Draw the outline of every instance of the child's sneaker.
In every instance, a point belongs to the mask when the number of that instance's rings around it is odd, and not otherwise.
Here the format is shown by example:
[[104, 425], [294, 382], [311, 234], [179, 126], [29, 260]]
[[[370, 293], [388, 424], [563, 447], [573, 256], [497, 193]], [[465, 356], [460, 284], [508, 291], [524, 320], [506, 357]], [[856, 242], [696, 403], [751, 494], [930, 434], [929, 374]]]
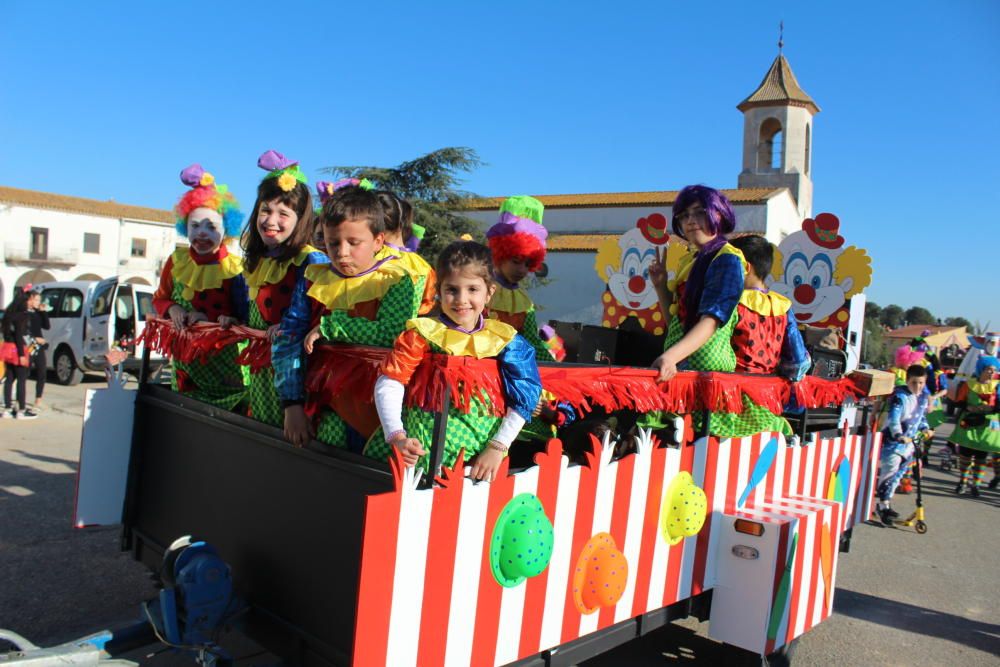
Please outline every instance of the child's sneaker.
[[11, 419], [15, 417], [15, 414], [13, 410], [9, 408], [3, 408], [0, 414], [0, 419]]
[[26, 409], [16, 414], [16, 419], [27, 420], [35, 419], [39, 416], [37, 412], [30, 408], [26, 408]]
[[893, 516], [890, 514], [891, 510], [890, 508], [878, 508], [877, 511], [879, 517], [882, 523], [887, 526], [893, 526]]
[[965, 489], [965, 484], [961, 482], [960, 481], [956, 487], [955, 486], [954, 493], [957, 495], [961, 495], [964, 493]]
[[997, 489], [998, 485], [1000, 482], [1000, 476], [994, 476], [988, 484], [988, 488], [993, 490]]
[[886, 507], [885, 509], [885, 513], [889, 516], [894, 519], [899, 518], [899, 513], [890, 507]]
[[980, 493], [978, 485], [971, 485], [969, 488], [969, 493], [972, 497], [976, 498], [980, 497]]

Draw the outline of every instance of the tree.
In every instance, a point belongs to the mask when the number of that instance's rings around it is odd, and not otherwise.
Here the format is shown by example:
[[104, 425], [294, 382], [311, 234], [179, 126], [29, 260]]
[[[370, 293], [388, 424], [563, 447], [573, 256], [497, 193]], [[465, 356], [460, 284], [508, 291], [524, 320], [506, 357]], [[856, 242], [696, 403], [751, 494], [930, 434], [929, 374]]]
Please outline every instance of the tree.
[[950, 317], [945, 319], [945, 324], [949, 326], [958, 327], [965, 327], [971, 331], [973, 326], [971, 322], [963, 317]]
[[895, 304], [891, 304], [881, 309], [880, 322], [891, 329], [895, 329], [901, 326], [904, 320], [905, 312], [901, 307]]
[[886, 368], [891, 365], [892, 356], [894, 351], [885, 338], [882, 328], [882, 322], [876, 318], [866, 316], [864, 324], [861, 361], [870, 364], [875, 368]]
[[868, 301], [865, 306], [865, 319], [871, 318], [877, 320], [881, 318], [882, 308], [874, 302]]
[[909, 325], [922, 324], [926, 324], [933, 325], [937, 323], [937, 320], [930, 311], [922, 307], [913, 306], [905, 311], [905, 320]]
[[419, 249], [420, 254], [433, 264], [441, 249], [464, 234], [469, 234], [477, 240], [484, 240], [483, 233], [475, 221], [461, 215], [459, 211], [467, 208], [467, 201], [477, 196], [457, 189], [463, 181], [456, 175], [460, 172], [471, 172], [483, 164], [474, 149], [463, 147], [449, 147], [440, 149], [393, 167], [359, 166], [332, 166], [319, 170], [337, 177], [366, 178], [378, 188], [390, 191], [410, 201], [414, 208], [414, 223], [424, 227], [426, 232]]

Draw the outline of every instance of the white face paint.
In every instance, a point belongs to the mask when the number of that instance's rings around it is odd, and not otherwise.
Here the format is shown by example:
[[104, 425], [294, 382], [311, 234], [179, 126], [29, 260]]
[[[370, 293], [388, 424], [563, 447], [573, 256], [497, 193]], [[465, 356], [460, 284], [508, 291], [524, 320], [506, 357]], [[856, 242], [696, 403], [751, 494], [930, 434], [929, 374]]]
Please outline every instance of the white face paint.
[[197, 208], [190, 213], [187, 218], [187, 235], [191, 245], [195, 252], [202, 255], [214, 254], [220, 246], [223, 238], [223, 218], [217, 211], [207, 208]]

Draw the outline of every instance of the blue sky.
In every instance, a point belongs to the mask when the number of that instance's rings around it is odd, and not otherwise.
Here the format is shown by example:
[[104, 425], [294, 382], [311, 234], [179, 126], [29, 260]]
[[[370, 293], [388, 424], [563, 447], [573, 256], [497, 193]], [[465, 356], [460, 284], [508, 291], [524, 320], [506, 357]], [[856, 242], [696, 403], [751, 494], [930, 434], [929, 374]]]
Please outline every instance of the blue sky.
[[734, 106], [755, 88], [776, 54], [777, 22], [785, 21], [785, 53], [801, 85], [823, 108], [814, 124], [814, 210], [838, 214], [848, 243], [868, 248], [876, 271], [868, 298], [882, 304], [923, 305], [940, 317], [959, 315], [1000, 326], [996, 250], [1000, 180], [1000, 3], [990, 0], [883, 2], [652, 2], [356, 3], [314, 2], [62, 2], [3, 0], [0, 14], [0, 184], [168, 209], [181, 192], [178, 170], [196, 160], [233, 188], [248, 208], [260, 175], [255, 158], [268, 147], [300, 160], [313, 180], [320, 166], [343, 164], [393, 165], [442, 146], [469, 145], [488, 163], [466, 180], [467, 189], [483, 195], [566, 193], [674, 189], [693, 182], [734, 188], [741, 161], [742, 116]]

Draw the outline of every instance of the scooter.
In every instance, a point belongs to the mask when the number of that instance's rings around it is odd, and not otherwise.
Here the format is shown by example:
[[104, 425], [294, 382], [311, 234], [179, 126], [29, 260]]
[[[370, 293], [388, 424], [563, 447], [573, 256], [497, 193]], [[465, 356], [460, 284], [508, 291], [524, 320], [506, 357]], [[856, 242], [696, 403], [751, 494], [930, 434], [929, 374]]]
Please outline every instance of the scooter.
[[925, 534], [928, 529], [925, 519], [925, 514], [922, 499], [922, 486], [921, 481], [923, 464], [920, 454], [926, 438], [922, 432], [914, 438], [915, 452], [915, 464], [913, 468], [913, 478], [916, 483], [916, 498], [915, 509], [913, 513], [905, 519], [897, 520], [894, 522], [894, 526], [911, 527], [911, 525], [918, 534]]

